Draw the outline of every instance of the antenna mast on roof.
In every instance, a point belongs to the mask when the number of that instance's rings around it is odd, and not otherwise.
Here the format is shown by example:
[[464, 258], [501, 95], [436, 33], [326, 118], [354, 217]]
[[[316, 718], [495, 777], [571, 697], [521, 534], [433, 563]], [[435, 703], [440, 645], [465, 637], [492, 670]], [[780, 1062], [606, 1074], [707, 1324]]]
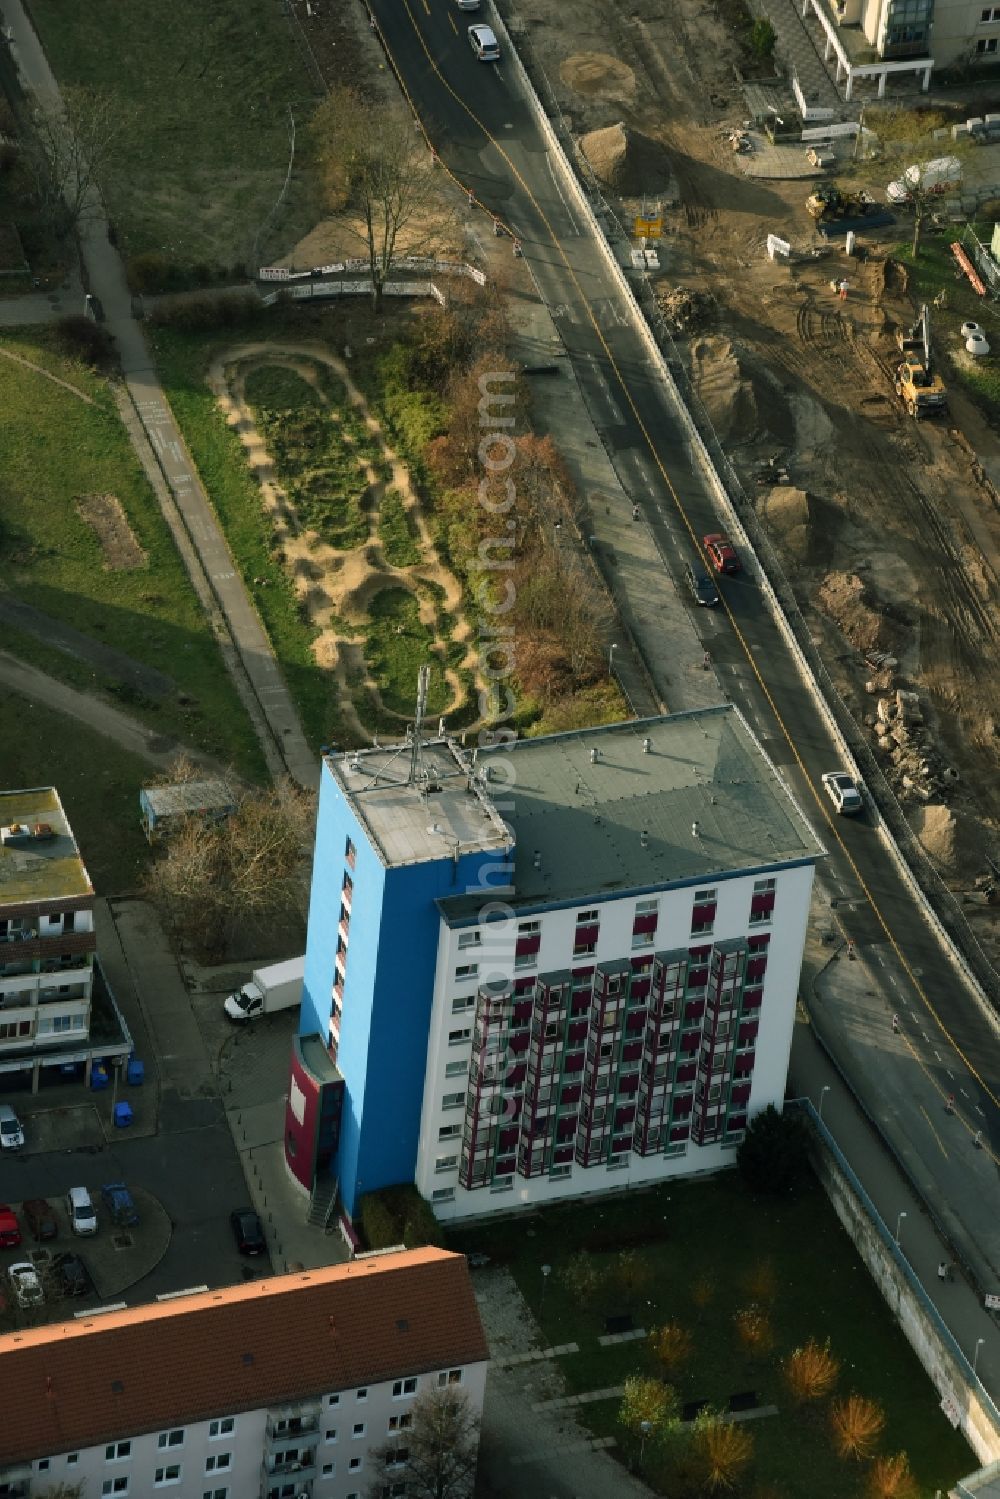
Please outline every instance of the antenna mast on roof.
[[427, 664], [419, 668], [416, 709], [412, 737], [409, 785], [419, 785], [427, 781], [427, 773], [423, 763], [422, 727], [426, 708], [430, 669]]

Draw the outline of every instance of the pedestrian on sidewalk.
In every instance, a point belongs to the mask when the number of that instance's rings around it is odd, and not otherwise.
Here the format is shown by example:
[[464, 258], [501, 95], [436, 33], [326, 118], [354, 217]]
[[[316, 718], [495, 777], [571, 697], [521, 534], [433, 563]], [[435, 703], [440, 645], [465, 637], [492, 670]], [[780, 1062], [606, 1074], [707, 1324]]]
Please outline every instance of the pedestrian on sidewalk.
[[939, 1281], [944, 1282], [950, 1281], [952, 1277], [952, 1268], [949, 1262], [943, 1261], [938, 1264], [937, 1273]]
[[900, 1025], [898, 1014], [894, 1014], [892, 1018], [892, 1031], [897, 1034], [899, 1033]]
[[982, 1130], [977, 1130], [973, 1140], [974, 1147], [978, 1149], [982, 1149]]
[[849, 285], [848, 279], [844, 278], [839, 283], [838, 287], [839, 299], [843, 301], [847, 300]]
[[638, 504], [633, 504], [632, 509], [632, 517], [633, 521], [638, 521], [640, 518], [640, 508]]
[[951, 1093], [947, 1095], [945, 1107], [947, 1112], [945, 1113], [954, 1114], [955, 1098], [955, 1094]]

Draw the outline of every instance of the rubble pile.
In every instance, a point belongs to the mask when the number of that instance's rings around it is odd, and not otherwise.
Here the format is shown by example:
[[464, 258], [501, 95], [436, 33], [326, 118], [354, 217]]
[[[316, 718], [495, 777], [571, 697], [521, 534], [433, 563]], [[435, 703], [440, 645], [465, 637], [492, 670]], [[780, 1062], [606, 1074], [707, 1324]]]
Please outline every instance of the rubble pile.
[[673, 334], [689, 334], [705, 327], [712, 321], [715, 309], [715, 301], [711, 293], [682, 287], [669, 288], [659, 287], [656, 293], [658, 304]]
[[876, 735], [879, 750], [888, 757], [891, 767], [890, 776], [902, 801], [917, 801], [927, 804], [946, 795], [948, 788], [958, 783], [959, 773], [953, 767], [945, 765], [927, 738], [923, 713], [918, 693], [897, 687], [893, 695], [878, 696], [873, 719], [868, 720]]

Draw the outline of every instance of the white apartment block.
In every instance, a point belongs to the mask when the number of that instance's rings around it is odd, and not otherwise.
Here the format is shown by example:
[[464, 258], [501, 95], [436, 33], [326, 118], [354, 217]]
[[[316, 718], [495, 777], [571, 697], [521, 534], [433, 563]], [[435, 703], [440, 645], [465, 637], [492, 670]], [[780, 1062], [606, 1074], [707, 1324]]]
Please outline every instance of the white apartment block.
[[[414, 1399], [424, 1390], [458, 1386], [476, 1418], [482, 1414], [488, 1352], [464, 1258], [435, 1248], [372, 1256], [349, 1263], [0, 1336], [0, 1386], [5, 1392], [0, 1437], [0, 1499], [31, 1499], [60, 1484], [82, 1484], [85, 1496], [177, 1499], [366, 1499], [373, 1492], [390, 1499], [405, 1493], [402, 1475]], [[393, 1443], [388, 1462], [373, 1453]]]

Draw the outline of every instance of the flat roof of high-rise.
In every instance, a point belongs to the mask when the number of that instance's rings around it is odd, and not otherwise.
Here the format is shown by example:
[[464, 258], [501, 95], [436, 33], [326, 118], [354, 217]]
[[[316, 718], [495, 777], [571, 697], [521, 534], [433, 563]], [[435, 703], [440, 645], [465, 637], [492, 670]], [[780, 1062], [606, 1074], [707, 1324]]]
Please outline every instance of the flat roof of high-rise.
[[92, 895], [93, 887], [56, 789], [51, 786], [31, 789], [0, 792], [0, 908]]
[[[502, 767], [504, 814], [516, 837], [513, 903], [557, 901], [694, 882], [738, 872], [814, 861], [826, 852], [787, 785], [737, 708], [725, 703], [717, 707], [531, 739], [478, 752], [476, 769], [491, 790], [491, 766]], [[438, 903], [450, 921], [470, 917], [483, 899], [479, 894], [443, 899]]]

